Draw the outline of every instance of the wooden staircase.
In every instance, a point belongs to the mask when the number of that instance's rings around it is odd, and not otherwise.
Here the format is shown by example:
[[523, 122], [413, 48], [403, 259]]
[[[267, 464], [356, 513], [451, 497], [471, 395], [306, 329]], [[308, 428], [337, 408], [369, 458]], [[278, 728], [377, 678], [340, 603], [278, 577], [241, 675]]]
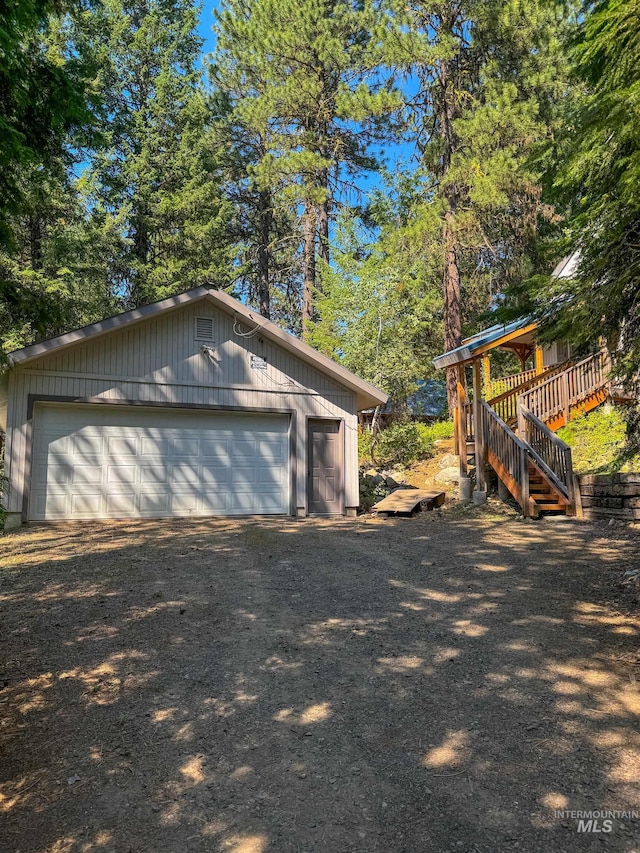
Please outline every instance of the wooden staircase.
[[529, 479], [529, 508], [531, 517], [539, 517], [543, 514], [556, 515], [573, 515], [573, 508], [569, 500], [533, 462], [529, 461], [528, 467]]
[[[542, 515], [574, 515], [576, 511], [574, 476], [570, 448], [555, 435], [555, 431], [566, 424], [579, 413], [591, 410], [606, 400], [609, 392], [608, 377], [610, 369], [607, 354], [600, 352], [575, 364], [562, 365], [537, 376], [526, 375], [524, 382], [512, 382], [513, 387], [487, 402], [482, 401], [475, 407], [467, 400], [464, 389], [458, 385], [459, 408], [456, 414], [457, 433], [459, 437], [458, 452], [461, 457], [461, 470], [467, 474], [472, 464], [489, 464], [528, 517], [538, 517]], [[480, 417], [479, 429], [474, 422], [474, 410]]]

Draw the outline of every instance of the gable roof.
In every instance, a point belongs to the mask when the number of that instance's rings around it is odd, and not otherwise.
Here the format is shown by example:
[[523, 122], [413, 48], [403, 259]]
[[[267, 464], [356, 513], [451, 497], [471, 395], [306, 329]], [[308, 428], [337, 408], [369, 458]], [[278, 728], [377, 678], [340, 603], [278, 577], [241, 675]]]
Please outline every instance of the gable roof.
[[13, 365], [25, 365], [36, 359], [83, 342], [108, 334], [124, 326], [137, 324], [160, 314], [199, 300], [206, 299], [222, 310], [259, 329], [263, 336], [348, 389], [356, 393], [358, 409], [385, 404], [389, 396], [373, 385], [361, 379], [348, 370], [222, 291], [205, 285], [146, 306], [128, 311], [103, 320], [9, 353], [8, 360]]

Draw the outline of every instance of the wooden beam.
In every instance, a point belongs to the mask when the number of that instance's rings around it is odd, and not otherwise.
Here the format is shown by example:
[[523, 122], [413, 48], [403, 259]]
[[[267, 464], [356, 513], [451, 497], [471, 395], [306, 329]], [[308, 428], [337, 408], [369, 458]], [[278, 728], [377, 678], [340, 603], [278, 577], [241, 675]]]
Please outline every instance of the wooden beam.
[[505, 345], [503, 348], [508, 349], [515, 353], [519, 359], [521, 363], [522, 372], [525, 372], [526, 362], [533, 352], [534, 348], [533, 345], [527, 344], [521, 344], [514, 342]]

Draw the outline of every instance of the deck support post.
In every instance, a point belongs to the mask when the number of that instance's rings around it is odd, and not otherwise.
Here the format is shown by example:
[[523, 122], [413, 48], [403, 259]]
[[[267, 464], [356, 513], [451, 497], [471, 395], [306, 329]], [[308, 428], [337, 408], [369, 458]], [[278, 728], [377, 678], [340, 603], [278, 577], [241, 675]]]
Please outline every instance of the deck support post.
[[461, 479], [468, 476], [467, 454], [467, 422], [464, 408], [465, 382], [465, 377], [464, 366], [460, 364], [457, 367], [457, 406], [455, 419], [456, 431], [455, 429], [456, 452], [459, 457], [459, 474]]
[[508, 501], [509, 497], [510, 497], [510, 493], [507, 487], [500, 477], [498, 477], [498, 496], [501, 501], [504, 502]]
[[565, 421], [565, 425], [569, 425], [570, 415], [570, 403], [569, 380], [568, 371], [564, 371], [562, 374], [562, 389]]
[[480, 358], [476, 358], [472, 363], [473, 375], [473, 402], [474, 424], [475, 453], [476, 461], [476, 491], [482, 492], [486, 492], [486, 482], [484, 466], [485, 462], [484, 431], [483, 433], [481, 401], [482, 403], [482, 384]]

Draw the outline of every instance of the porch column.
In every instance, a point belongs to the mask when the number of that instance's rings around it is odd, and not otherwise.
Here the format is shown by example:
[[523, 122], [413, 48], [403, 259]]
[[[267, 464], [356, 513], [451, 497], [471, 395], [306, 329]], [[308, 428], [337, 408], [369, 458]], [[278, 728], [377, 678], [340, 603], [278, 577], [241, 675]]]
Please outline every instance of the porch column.
[[482, 359], [483, 375], [484, 387], [489, 399], [492, 395], [491, 388], [491, 384], [490, 361], [489, 357], [486, 353]]
[[457, 405], [455, 413], [455, 419], [456, 431], [455, 435], [456, 451], [459, 457], [459, 500], [463, 503], [469, 502], [471, 498], [471, 481], [468, 475], [467, 450], [467, 419], [464, 404], [467, 400], [465, 386], [465, 374], [464, 365], [457, 365]]
[[543, 348], [539, 345], [535, 345], [535, 367], [536, 375], [541, 375], [544, 371], [544, 361]]
[[[476, 492], [483, 493], [486, 500], [486, 483], [484, 466], [485, 464], [485, 455], [484, 436], [482, 424], [482, 410], [481, 406], [482, 396], [482, 383], [480, 358], [476, 358], [472, 363], [473, 375], [473, 387], [474, 397], [473, 401], [474, 419], [474, 431], [476, 463]], [[479, 495], [475, 494], [473, 499], [477, 502], [482, 502]]]

